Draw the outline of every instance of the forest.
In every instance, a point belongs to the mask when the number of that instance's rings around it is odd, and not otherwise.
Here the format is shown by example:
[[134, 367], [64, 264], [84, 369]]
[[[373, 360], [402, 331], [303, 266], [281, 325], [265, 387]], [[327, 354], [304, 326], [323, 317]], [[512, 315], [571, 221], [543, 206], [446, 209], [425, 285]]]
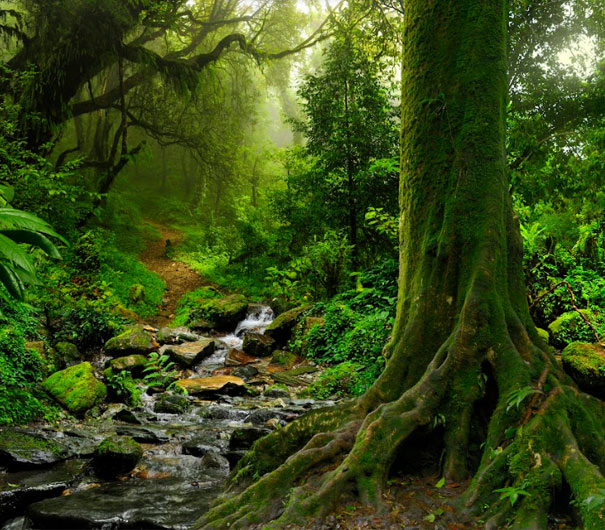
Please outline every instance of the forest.
[[601, 530], [605, 527], [605, 7], [604, 0], [0, 0], [0, 530], [438, 529]]

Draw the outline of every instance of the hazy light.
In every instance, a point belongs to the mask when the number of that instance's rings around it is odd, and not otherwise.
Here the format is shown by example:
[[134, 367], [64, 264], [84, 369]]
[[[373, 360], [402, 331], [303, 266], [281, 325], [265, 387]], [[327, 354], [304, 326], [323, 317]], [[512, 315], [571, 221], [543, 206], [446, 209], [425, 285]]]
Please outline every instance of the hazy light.
[[575, 41], [571, 42], [567, 48], [558, 53], [557, 57], [560, 64], [574, 73], [582, 77], [586, 77], [593, 72], [597, 62], [596, 44], [595, 39], [581, 34]]

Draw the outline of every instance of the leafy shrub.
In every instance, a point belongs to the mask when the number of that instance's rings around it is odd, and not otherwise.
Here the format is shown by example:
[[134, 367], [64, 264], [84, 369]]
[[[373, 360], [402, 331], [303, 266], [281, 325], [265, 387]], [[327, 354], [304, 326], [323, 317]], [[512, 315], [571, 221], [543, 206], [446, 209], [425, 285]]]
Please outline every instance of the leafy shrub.
[[179, 373], [174, 369], [175, 363], [169, 360], [168, 355], [161, 355], [156, 352], [152, 352], [149, 356], [148, 360], [143, 370], [144, 375], [143, 379], [144, 383], [150, 387], [161, 388], [168, 390], [176, 390], [181, 391], [182, 389], [175, 384]]
[[141, 398], [140, 400], [141, 391], [137, 386], [130, 373], [126, 369], [114, 374], [110, 369], [106, 374], [106, 381], [111, 393], [129, 406], [137, 406], [140, 404]]
[[0, 330], [0, 386], [4, 387], [17, 386], [23, 386], [30, 382], [40, 381], [43, 375], [45, 362], [42, 358], [39, 353], [34, 350], [25, 348], [26, 342], [22, 332], [20, 330], [10, 327], [6, 327]]
[[349, 362], [343, 362], [327, 369], [323, 374], [306, 389], [305, 393], [317, 399], [326, 399], [330, 397], [340, 397], [357, 396], [363, 394], [372, 384], [378, 374], [373, 370], [359, 363]]
[[69, 307], [59, 315], [60, 324], [55, 336], [56, 340], [75, 343], [81, 352], [88, 352], [100, 348], [123, 327], [126, 321], [121, 317], [111, 314], [108, 310], [104, 310], [83, 302], [77, 305]]

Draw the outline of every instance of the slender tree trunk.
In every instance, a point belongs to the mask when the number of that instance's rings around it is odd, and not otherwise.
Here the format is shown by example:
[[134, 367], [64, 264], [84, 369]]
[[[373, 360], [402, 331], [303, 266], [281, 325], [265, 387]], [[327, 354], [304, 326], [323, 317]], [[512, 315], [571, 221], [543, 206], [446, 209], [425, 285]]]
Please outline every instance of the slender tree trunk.
[[[443, 449], [443, 475], [451, 482], [472, 476], [471, 485], [456, 505], [468, 517], [485, 510], [486, 529], [503, 528], [509, 520], [516, 529], [546, 529], [554, 494], [567, 484], [579, 509], [584, 529], [603, 529], [605, 506], [590, 507], [590, 502], [605, 490], [605, 431], [603, 402], [579, 392], [537, 335], [529, 314], [523, 281], [521, 240], [508, 193], [504, 144], [507, 91], [506, 33], [508, 15], [505, 0], [407, 0], [405, 15], [400, 203], [402, 207], [399, 292], [396, 321], [384, 372], [364, 396], [341, 407], [313, 412], [259, 441], [233, 472], [244, 491], [237, 496], [232, 491], [199, 522], [205, 528], [244, 528], [253, 523], [274, 520], [262, 528], [283, 528], [293, 523], [308, 523], [307, 517], [322, 517], [337, 506], [343, 494], [356, 493], [362, 502], [384, 510], [383, 489], [395, 456], [406, 451], [412, 434], [424, 435]], [[525, 491], [514, 506], [496, 490]], [[528, 397], [517, 408], [510, 403], [522, 394]], [[482, 448], [475, 458], [470, 448]]]
[[357, 268], [358, 264], [358, 257], [359, 253], [357, 241], [357, 218], [355, 180], [354, 176], [351, 127], [350, 120], [350, 89], [348, 79], [345, 79], [344, 83], [345, 123], [346, 145], [347, 157], [346, 163], [347, 185], [348, 200], [350, 243], [352, 247], [353, 269]]

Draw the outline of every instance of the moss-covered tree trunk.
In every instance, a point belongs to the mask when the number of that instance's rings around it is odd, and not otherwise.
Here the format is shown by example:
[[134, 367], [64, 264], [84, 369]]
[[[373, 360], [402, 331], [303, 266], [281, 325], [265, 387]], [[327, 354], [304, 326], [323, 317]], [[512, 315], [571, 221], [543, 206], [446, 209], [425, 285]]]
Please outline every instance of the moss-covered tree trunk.
[[[384, 373], [364, 396], [338, 409], [314, 412], [256, 443], [240, 463], [235, 482], [248, 488], [238, 495], [229, 494], [199, 522], [205, 528], [243, 527], [272, 520], [267, 529], [325, 514], [339, 502], [343, 493], [356, 493], [364, 503], [382, 506], [382, 489], [392, 463], [410, 435], [418, 431], [436, 438], [443, 448], [442, 471], [448, 481], [474, 477], [458, 508], [472, 514], [489, 504], [487, 528], [501, 528], [509, 518], [515, 528], [545, 528], [554, 492], [568, 484], [586, 528], [603, 528], [603, 507], [593, 500], [605, 492], [603, 473], [605, 466], [603, 402], [579, 392], [541, 342], [530, 319], [523, 281], [521, 240], [509, 198], [504, 144], [507, 91], [506, 33], [507, 11], [506, 0], [410, 0], [406, 1], [403, 70], [400, 280], [397, 318]], [[524, 490], [514, 506], [494, 489]]]

